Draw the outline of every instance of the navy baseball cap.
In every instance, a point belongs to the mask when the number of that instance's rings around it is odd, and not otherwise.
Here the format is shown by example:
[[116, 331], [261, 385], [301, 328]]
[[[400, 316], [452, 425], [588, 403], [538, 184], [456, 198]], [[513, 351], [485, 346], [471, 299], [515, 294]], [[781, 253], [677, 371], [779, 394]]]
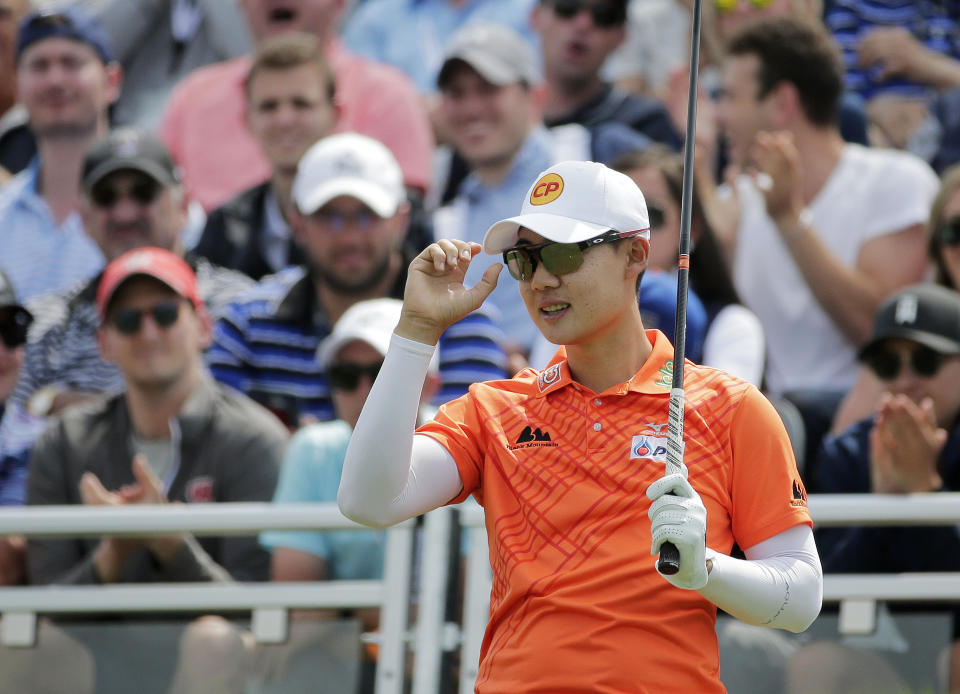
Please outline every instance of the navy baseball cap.
[[18, 30], [16, 46], [16, 60], [19, 61], [24, 51], [32, 44], [38, 41], [50, 38], [64, 38], [82, 42], [92, 47], [104, 63], [113, 62], [115, 58], [107, 35], [97, 20], [86, 11], [73, 7], [56, 10], [47, 9], [32, 12], [23, 19]]

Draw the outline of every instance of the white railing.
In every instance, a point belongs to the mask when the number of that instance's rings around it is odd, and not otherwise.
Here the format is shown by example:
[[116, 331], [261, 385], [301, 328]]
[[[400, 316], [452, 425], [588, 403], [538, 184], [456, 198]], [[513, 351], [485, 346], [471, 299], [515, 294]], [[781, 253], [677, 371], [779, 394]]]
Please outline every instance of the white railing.
[[[488, 615], [491, 578], [482, 508], [471, 501], [459, 506], [461, 524], [469, 533], [462, 629], [445, 622], [443, 614], [448, 581], [450, 508], [439, 509], [425, 516], [419, 564], [418, 619], [411, 635], [407, 629], [415, 525], [412, 520], [388, 530], [383, 580], [305, 583], [157, 584], [94, 586], [55, 586], [0, 588], [0, 643], [28, 646], [34, 642], [37, 614], [65, 612], [191, 611], [251, 610], [253, 636], [262, 641], [285, 641], [288, 608], [346, 608], [377, 607], [381, 609], [376, 694], [391, 694], [402, 691], [407, 641], [412, 641], [415, 658], [411, 684], [413, 694], [434, 694], [438, 689], [441, 652], [461, 646], [461, 693], [472, 692], [482, 638]], [[263, 530], [365, 529], [343, 517], [334, 504], [221, 503], [206, 505], [0, 508], [0, 535], [17, 534], [35, 537], [157, 536], [188, 532], [198, 535], [256, 534]], [[877, 600], [960, 600], [960, 578], [957, 574], [919, 573], [892, 575], [849, 574], [825, 576], [824, 601], [841, 603], [840, 628], [847, 633], [872, 632]], [[867, 525], [950, 525], [960, 523], [960, 492], [923, 495], [811, 495], [810, 510], [818, 526]]]

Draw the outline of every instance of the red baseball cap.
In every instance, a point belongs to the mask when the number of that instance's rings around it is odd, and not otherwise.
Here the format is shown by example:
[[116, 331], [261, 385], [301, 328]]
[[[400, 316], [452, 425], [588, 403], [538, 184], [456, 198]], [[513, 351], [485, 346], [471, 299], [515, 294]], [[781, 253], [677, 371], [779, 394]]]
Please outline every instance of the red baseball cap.
[[167, 250], [154, 247], [142, 247], [124, 253], [109, 264], [104, 271], [97, 290], [97, 308], [102, 320], [112, 298], [123, 283], [134, 276], [144, 276], [153, 278], [161, 282], [181, 296], [187, 299], [197, 308], [204, 304], [198, 293], [195, 273], [181, 257]]

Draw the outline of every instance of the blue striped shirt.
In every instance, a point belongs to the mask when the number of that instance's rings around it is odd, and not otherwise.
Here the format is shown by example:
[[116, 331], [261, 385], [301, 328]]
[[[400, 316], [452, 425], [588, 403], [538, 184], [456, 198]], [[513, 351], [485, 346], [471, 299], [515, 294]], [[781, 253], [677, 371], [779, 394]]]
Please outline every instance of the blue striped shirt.
[[[316, 349], [332, 328], [317, 305], [313, 282], [303, 267], [295, 267], [267, 276], [254, 288], [228, 307], [215, 325], [214, 343], [207, 354], [208, 365], [216, 379], [243, 392], [273, 411], [290, 426], [295, 427], [312, 419], [326, 421], [335, 418], [328, 380], [316, 359]], [[450, 326], [441, 337], [438, 347], [439, 365], [442, 385], [433, 402], [439, 404], [464, 394], [471, 383], [506, 377], [506, 355], [503, 347], [505, 335], [486, 313], [478, 310]], [[405, 272], [394, 285], [391, 295], [400, 298], [405, 281]]]
[[860, 41], [876, 27], [904, 27], [929, 50], [960, 60], [960, 0], [831, 0], [825, 7], [824, 22], [842, 50], [846, 73], [847, 88], [867, 99], [882, 93], [922, 98], [928, 93], [928, 87], [900, 77], [881, 80], [882, 65], [860, 67], [857, 52]]
[[0, 267], [9, 277], [20, 300], [28, 301], [40, 295], [67, 290], [97, 274], [104, 266], [104, 258], [98, 246], [84, 231], [79, 214], [75, 210], [58, 226], [47, 203], [37, 191], [39, 168], [38, 158], [34, 158], [29, 167], [16, 176], [0, 190]]

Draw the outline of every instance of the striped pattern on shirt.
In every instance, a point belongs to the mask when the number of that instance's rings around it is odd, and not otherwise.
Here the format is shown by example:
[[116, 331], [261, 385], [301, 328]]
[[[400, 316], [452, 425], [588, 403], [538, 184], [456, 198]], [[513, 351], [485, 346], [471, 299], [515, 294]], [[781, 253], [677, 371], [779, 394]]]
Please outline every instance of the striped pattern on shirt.
[[[332, 329], [322, 311], [318, 310], [312, 281], [304, 268], [289, 268], [264, 278], [256, 287], [228, 308], [215, 326], [214, 343], [207, 356], [211, 371], [218, 380], [241, 391], [270, 409], [289, 425], [296, 426], [310, 420], [327, 421], [335, 417], [327, 378], [316, 359], [316, 349]], [[471, 383], [506, 377], [506, 355], [503, 347], [505, 335], [487, 314], [478, 310], [450, 326], [440, 339], [438, 349], [442, 386], [433, 401], [438, 404], [464, 394]], [[401, 277], [391, 294], [402, 294], [405, 278]]]

